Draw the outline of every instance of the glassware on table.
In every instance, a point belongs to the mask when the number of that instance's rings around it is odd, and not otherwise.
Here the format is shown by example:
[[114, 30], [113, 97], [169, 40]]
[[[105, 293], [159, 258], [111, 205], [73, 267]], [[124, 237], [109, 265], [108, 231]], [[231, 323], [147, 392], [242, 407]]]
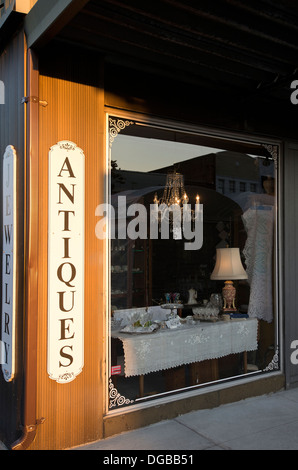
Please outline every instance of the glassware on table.
[[217, 293], [212, 293], [210, 297], [210, 304], [214, 307], [219, 308], [217, 309], [221, 310], [223, 306], [223, 299], [221, 294]]

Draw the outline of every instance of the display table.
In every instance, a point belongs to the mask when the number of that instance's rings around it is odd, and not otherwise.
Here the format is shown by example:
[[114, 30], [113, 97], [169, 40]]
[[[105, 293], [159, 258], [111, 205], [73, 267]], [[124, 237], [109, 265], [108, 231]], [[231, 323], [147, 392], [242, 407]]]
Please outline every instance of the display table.
[[142, 376], [156, 371], [168, 369], [182, 365], [194, 363], [211, 359], [215, 359], [232, 354], [256, 350], [257, 346], [258, 322], [256, 318], [251, 319], [210, 322], [197, 322], [193, 325], [182, 325], [176, 329], [160, 329], [156, 332], [149, 334], [126, 334], [119, 332], [112, 332], [112, 337], [117, 338], [122, 342], [124, 351], [124, 373], [126, 377], [135, 376]]

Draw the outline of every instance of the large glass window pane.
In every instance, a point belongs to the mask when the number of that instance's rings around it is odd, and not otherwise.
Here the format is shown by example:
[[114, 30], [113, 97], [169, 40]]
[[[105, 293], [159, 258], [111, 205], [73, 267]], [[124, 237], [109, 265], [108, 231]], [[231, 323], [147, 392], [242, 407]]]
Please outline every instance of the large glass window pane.
[[[194, 387], [200, 387], [221, 380], [235, 379], [251, 373], [261, 373], [278, 367], [276, 360], [277, 338], [277, 293], [275, 287], [276, 253], [276, 172], [272, 149], [263, 145], [216, 138], [193, 133], [167, 129], [110, 116], [109, 123], [110, 149], [110, 318], [111, 322], [110, 393], [110, 407], [122, 406]], [[167, 212], [163, 203], [172, 205], [173, 211]], [[163, 223], [169, 227], [169, 232], [163, 232]], [[235, 297], [230, 301], [225, 292]], [[228, 259], [228, 268], [224, 266], [224, 259]]]

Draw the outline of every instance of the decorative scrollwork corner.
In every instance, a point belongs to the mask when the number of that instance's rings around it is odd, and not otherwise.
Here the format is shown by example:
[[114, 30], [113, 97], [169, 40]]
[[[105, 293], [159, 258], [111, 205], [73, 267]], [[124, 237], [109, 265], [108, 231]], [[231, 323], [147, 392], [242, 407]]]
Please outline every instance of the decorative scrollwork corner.
[[262, 145], [267, 151], [270, 155], [274, 162], [275, 169], [279, 168], [278, 167], [279, 151], [279, 149], [277, 145], [267, 144], [262, 144]]
[[109, 408], [113, 408], [117, 406], [129, 405], [130, 404], [134, 403], [134, 401], [129, 399], [127, 399], [118, 392], [113, 383], [111, 377], [109, 380], [109, 397], [110, 401], [109, 404]]
[[115, 138], [118, 136], [119, 132], [124, 129], [130, 125], [134, 124], [134, 122], [132, 121], [127, 120], [117, 119], [110, 117], [109, 120], [109, 144], [111, 148]]
[[279, 351], [278, 346], [275, 351], [274, 355], [271, 361], [263, 370], [263, 372], [270, 372], [275, 370], [279, 370]]

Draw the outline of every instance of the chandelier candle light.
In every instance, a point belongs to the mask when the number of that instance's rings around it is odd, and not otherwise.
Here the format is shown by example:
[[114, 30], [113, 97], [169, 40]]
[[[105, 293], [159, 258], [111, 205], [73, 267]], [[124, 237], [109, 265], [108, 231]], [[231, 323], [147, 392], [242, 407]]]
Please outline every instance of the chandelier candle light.
[[240, 253], [239, 248], [221, 248], [216, 250], [216, 263], [213, 271], [210, 278], [213, 280], [225, 280], [225, 285], [222, 291], [224, 302], [223, 312], [234, 312], [237, 310], [235, 306], [236, 289], [233, 285], [233, 280], [240, 280], [248, 278], [247, 274], [244, 269], [240, 257]]
[[[175, 172], [168, 173], [162, 198], [159, 200], [156, 192], [153, 201], [158, 208], [158, 212], [159, 222], [165, 219], [169, 222], [175, 239], [182, 239], [181, 228], [181, 216], [183, 216], [183, 220], [194, 221], [196, 217], [203, 210], [200, 206], [200, 198], [198, 194], [196, 197], [196, 209], [192, 210], [188, 204], [189, 202], [189, 198], [184, 187], [184, 180], [183, 175], [174, 171]], [[177, 216], [175, 222], [175, 215]]]

